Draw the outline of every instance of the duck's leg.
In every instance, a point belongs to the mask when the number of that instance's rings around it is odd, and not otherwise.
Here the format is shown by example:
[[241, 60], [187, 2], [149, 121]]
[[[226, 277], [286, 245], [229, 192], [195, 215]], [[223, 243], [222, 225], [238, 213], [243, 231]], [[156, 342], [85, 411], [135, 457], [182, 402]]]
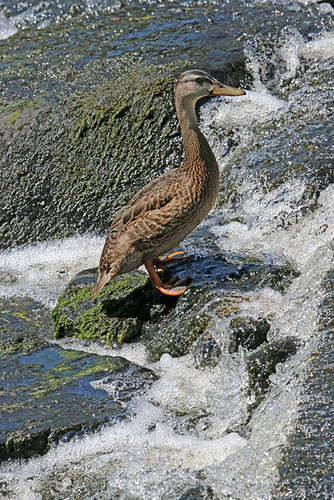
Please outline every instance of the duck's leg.
[[182, 294], [185, 290], [187, 286], [175, 286], [164, 284], [162, 282], [154, 268], [153, 263], [151, 258], [147, 258], [144, 260], [144, 264], [147, 270], [151, 280], [152, 284], [161, 292], [166, 295], [173, 296], [178, 296]]

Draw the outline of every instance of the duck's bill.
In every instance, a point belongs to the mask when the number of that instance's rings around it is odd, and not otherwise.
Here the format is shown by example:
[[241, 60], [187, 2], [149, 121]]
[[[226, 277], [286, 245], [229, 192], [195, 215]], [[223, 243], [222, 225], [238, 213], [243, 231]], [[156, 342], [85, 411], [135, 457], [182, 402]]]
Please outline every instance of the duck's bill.
[[239, 96], [247, 94], [244, 90], [231, 87], [218, 83], [213, 85], [212, 89], [210, 90], [210, 94], [214, 96], [224, 95], [229, 96]]

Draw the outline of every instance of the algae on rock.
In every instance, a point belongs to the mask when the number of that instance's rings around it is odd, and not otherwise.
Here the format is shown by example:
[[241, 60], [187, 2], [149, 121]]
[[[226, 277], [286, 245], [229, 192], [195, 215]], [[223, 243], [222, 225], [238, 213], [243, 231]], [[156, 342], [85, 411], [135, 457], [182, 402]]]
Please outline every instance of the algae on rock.
[[0, 430], [0, 460], [11, 457], [28, 458], [34, 455], [46, 453], [52, 445], [62, 440], [66, 441], [85, 432], [91, 432], [104, 424], [119, 418], [125, 418], [128, 403], [140, 392], [150, 387], [156, 377], [152, 371], [138, 366], [120, 357], [100, 356], [78, 351], [65, 350], [54, 345], [28, 355], [1, 357], [2, 381], [6, 388], [6, 399], [0, 397], [0, 411], [2, 416]]
[[2, 197], [0, 203], [0, 240], [3, 247], [29, 242], [62, 237], [88, 230], [105, 231], [113, 213], [152, 178], [164, 172], [167, 166], [171, 167], [181, 155], [181, 137], [174, 106], [174, 79], [189, 63], [183, 61], [159, 66], [139, 64], [124, 67], [124, 62], [118, 77], [113, 80], [96, 87], [88, 93], [76, 93], [60, 99], [58, 103], [48, 106], [35, 102], [33, 115], [29, 104], [17, 105], [14, 110], [15, 115], [10, 115], [7, 109], [0, 109], [0, 137], [6, 137], [0, 142], [2, 181]]
[[160, 304], [159, 311], [162, 316], [176, 303], [174, 298], [160, 297], [152, 287], [151, 283], [146, 274], [136, 272], [117, 277], [110, 281], [103, 289], [95, 302], [91, 298], [92, 285], [85, 286], [72, 284], [61, 296], [52, 314], [54, 331], [57, 338], [74, 335], [84, 339], [110, 343], [117, 342], [122, 343], [136, 340], [140, 335], [143, 322], [153, 320], [156, 315], [156, 305]]

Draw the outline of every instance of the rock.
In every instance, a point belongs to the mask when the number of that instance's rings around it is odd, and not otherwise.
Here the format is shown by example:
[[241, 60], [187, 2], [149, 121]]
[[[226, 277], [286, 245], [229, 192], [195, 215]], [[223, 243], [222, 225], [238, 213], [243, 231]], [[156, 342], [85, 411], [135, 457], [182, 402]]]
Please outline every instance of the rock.
[[214, 367], [218, 362], [221, 356], [222, 352], [221, 348], [217, 343], [212, 337], [211, 333], [203, 333], [194, 345], [192, 350], [196, 366], [199, 367]]
[[[209, 326], [213, 319], [212, 315], [225, 316], [238, 309], [241, 296], [232, 297], [235, 292], [253, 290], [263, 281], [263, 274], [273, 272], [262, 265], [263, 273], [259, 273], [259, 266], [248, 264], [241, 267], [231, 264], [219, 257], [203, 258], [190, 255], [186, 261], [169, 267], [162, 276], [163, 281], [172, 275], [193, 277], [196, 283], [188, 285], [185, 293], [180, 297], [168, 297], [156, 291], [147, 276], [139, 271], [114, 278], [103, 289], [95, 302], [91, 298], [92, 285], [96, 278], [96, 271], [82, 272], [68, 287], [60, 298], [52, 314], [54, 331], [57, 338], [65, 336], [76, 336], [89, 341], [102, 341], [110, 345], [114, 343], [119, 345], [139, 339], [145, 344], [151, 360], [156, 362], [165, 352], [175, 357], [184, 355], [192, 351], [199, 366], [213, 365], [219, 360], [221, 349], [210, 335]], [[234, 318], [231, 324], [231, 337], [228, 341], [228, 352], [235, 352], [239, 345], [251, 350], [256, 348], [264, 342], [270, 326], [266, 320], [261, 318]], [[230, 284], [232, 279], [235, 287], [231, 294], [224, 291], [225, 283]], [[290, 277], [284, 272], [279, 283], [281, 287], [285, 286]], [[248, 275], [255, 268], [251, 282]]]
[[50, 315], [49, 311], [42, 305], [29, 298], [16, 298], [15, 302], [12, 300], [0, 299], [0, 306], [1, 311], [0, 322], [0, 352], [2, 355], [19, 354], [29, 354], [40, 349], [46, 348], [49, 345], [45, 338], [51, 326]]
[[112, 214], [136, 192], [155, 176], [160, 174], [181, 157], [181, 138], [174, 107], [174, 77], [188, 65], [186, 61], [160, 66], [138, 64], [131, 68], [121, 62], [121, 76], [96, 87], [88, 93], [71, 93], [51, 106], [37, 100], [12, 103], [0, 111], [0, 150], [2, 178], [0, 208], [0, 240], [3, 247], [69, 235], [89, 230], [105, 231]]
[[178, 500], [213, 500], [215, 497], [214, 493], [211, 487], [209, 486], [195, 486], [197, 487], [190, 488], [179, 497]]
[[288, 338], [283, 340], [271, 343], [265, 343], [249, 355], [246, 361], [247, 367], [249, 374], [249, 383], [250, 389], [255, 396], [256, 400], [252, 407], [258, 406], [270, 384], [269, 376], [276, 372], [276, 364], [285, 362], [290, 356], [296, 353], [297, 349], [296, 342], [292, 339]]
[[[162, 294], [154, 289], [147, 275], [138, 271], [113, 278], [104, 288], [94, 302], [91, 298], [92, 284], [95, 280], [95, 274], [84, 273], [73, 281], [58, 300], [57, 304], [52, 314], [55, 337], [74, 336], [91, 341], [101, 341], [110, 344], [120, 345], [124, 342], [132, 342], [139, 338], [146, 345], [151, 359], [156, 361], [164, 352], [174, 356], [180, 356], [190, 352], [194, 342], [204, 334], [211, 320], [210, 313], [226, 314], [235, 309], [236, 303], [229, 297], [226, 301], [213, 282], [202, 282], [195, 285], [190, 285], [181, 297], [170, 297]], [[204, 344], [199, 350], [204, 349], [205, 339]]]
[[[205, 362], [214, 364], [219, 356], [220, 348], [208, 335], [209, 327], [213, 314], [220, 315], [226, 315], [235, 309], [238, 299], [226, 298], [213, 283], [200, 282], [195, 285], [190, 285], [178, 301], [174, 309], [156, 325], [148, 324], [143, 325], [141, 339], [146, 345], [151, 361], [159, 360], [162, 354], [167, 353], [174, 357], [185, 355], [193, 349], [195, 357], [200, 365]], [[198, 341], [194, 348], [192, 345]]]
[[163, 317], [177, 303], [175, 298], [165, 296], [153, 289], [147, 274], [139, 271], [114, 278], [104, 287], [95, 301], [91, 299], [92, 285], [84, 285], [89, 281], [95, 281], [95, 274], [92, 278], [87, 277], [78, 284], [77, 280], [69, 286], [58, 300], [57, 304], [52, 314], [54, 331], [57, 338], [65, 336], [77, 336], [83, 339], [106, 342], [107, 344], [128, 342], [136, 340], [141, 334], [143, 322], [149, 322], [154, 323]]
[[229, 328], [231, 332], [231, 339], [229, 348], [229, 352], [237, 352], [239, 345], [249, 350], [254, 350], [267, 340], [267, 334], [270, 329], [270, 325], [267, 320], [262, 318], [242, 317], [238, 317], [231, 320]]
[[84, 352], [64, 350], [54, 345], [28, 355], [12, 356], [3, 356], [0, 360], [0, 410], [1, 414], [0, 431], [0, 459], [8, 459], [9, 457], [26, 458], [47, 452], [52, 445], [78, 437], [86, 432], [90, 432], [115, 419], [124, 418], [127, 410], [127, 404], [142, 391], [150, 387], [156, 376], [149, 370], [140, 367], [121, 358], [92, 355]]
[[35, 454], [42, 454], [45, 450], [47, 446], [48, 442], [48, 434], [45, 430], [34, 433], [18, 431], [11, 434], [7, 440], [5, 446], [0, 447], [0, 457], [3, 458], [14, 457], [23, 458], [27, 458]]

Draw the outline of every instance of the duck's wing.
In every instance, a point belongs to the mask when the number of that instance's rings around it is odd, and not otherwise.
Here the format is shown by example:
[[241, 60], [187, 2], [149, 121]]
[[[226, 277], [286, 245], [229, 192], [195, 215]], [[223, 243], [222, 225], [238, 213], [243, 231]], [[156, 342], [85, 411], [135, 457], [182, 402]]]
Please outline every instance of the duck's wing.
[[[114, 217], [111, 222], [109, 233], [114, 232], [125, 231], [134, 228], [140, 222], [149, 221], [153, 222], [158, 217], [161, 210], [166, 211], [170, 206], [174, 204], [179, 197], [180, 193], [180, 188], [182, 180], [179, 175], [171, 175], [173, 171], [161, 176], [147, 185], [134, 196], [127, 205], [124, 206]], [[176, 170], [175, 174], [180, 174]]]
[[126, 206], [116, 213], [112, 220], [107, 238], [101, 256], [99, 266], [99, 275], [91, 296], [95, 298], [99, 291], [109, 279], [117, 273], [121, 263], [126, 257], [130, 249], [139, 251], [143, 244], [148, 245], [167, 230], [168, 224], [179, 213], [182, 202], [182, 188], [185, 175], [177, 169], [161, 176], [150, 183], [137, 193]]
[[144, 219], [150, 215], [154, 211], [160, 210], [168, 205], [173, 199], [173, 195], [168, 191], [164, 192], [157, 193], [153, 196], [149, 196], [146, 198], [142, 198], [138, 199], [135, 203], [125, 207], [121, 212], [117, 218], [115, 218], [110, 228], [111, 232], [116, 227], [122, 230], [126, 230], [141, 219]]

